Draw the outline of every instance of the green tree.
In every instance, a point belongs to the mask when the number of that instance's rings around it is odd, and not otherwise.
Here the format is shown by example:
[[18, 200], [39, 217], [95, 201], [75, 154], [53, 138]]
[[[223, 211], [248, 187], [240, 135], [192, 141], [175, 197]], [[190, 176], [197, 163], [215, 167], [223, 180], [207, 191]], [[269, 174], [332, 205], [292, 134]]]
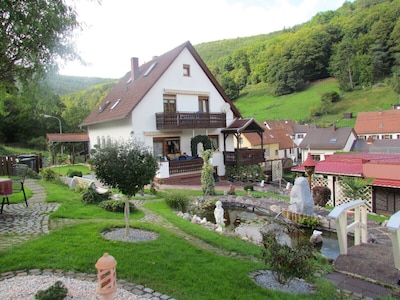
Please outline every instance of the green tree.
[[210, 164], [210, 160], [214, 152], [210, 149], [206, 150], [205, 150], [201, 153], [204, 161], [201, 174], [201, 181], [203, 194], [206, 196], [215, 195], [215, 183], [213, 174], [214, 170], [212, 164]]
[[74, 30], [80, 27], [79, 23], [76, 16], [76, 11], [63, 0], [38, 0], [32, 1], [14, 0], [12, 1], [2, 1], [0, 9], [0, 28], [2, 33], [0, 37], [0, 50], [2, 54], [0, 57], [0, 82], [5, 82], [14, 84], [17, 80], [24, 82], [36, 78], [40, 78], [48, 71], [57, 65], [57, 60], [59, 57], [70, 60], [79, 58], [72, 45], [71, 40]]
[[341, 177], [341, 180], [343, 184], [342, 187], [345, 197], [355, 200], [359, 199], [363, 199], [364, 197], [365, 188], [374, 180], [372, 179], [361, 178], [355, 177]]
[[158, 168], [158, 164], [150, 149], [144, 146], [144, 144], [137, 140], [118, 143], [112, 143], [103, 148], [97, 148], [94, 152], [91, 158], [91, 163], [94, 167], [96, 176], [102, 183], [117, 189], [126, 196], [124, 213], [125, 219], [125, 236], [129, 236], [129, 213], [130, 215], [129, 200], [134, 196], [153, 180]]

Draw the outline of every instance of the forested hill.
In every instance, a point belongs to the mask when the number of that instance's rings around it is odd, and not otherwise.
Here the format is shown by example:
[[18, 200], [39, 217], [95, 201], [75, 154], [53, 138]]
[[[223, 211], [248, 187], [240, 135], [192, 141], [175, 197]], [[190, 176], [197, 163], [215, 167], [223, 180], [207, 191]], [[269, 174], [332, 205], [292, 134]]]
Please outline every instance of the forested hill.
[[75, 92], [84, 90], [95, 85], [112, 82], [115, 82], [115, 79], [104, 78], [92, 77], [88, 77], [70, 76], [55, 74], [50, 74], [46, 80], [46, 82], [51, 89], [58, 95], [62, 95]]
[[337, 10], [318, 13], [310, 21], [292, 28], [269, 34], [250, 37], [224, 40], [195, 45], [196, 49], [224, 89], [232, 99], [236, 99], [246, 86], [262, 83], [268, 85], [267, 92], [277, 96], [300, 91], [307, 87], [311, 82], [330, 77], [336, 77], [342, 91], [350, 91], [370, 86], [389, 77], [398, 82], [398, 78], [400, 63], [400, 0], [357, 0], [353, 2], [346, 2]]

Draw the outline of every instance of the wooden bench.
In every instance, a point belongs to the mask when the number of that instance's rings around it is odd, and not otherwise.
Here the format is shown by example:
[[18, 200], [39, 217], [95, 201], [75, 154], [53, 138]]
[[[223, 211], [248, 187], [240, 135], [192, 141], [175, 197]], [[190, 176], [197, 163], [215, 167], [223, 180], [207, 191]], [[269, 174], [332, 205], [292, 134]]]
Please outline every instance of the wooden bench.
[[94, 189], [98, 194], [104, 194], [108, 192], [110, 190], [101, 187], [97, 187], [94, 180], [93, 182], [93, 180], [77, 176], [74, 176], [71, 181], [70, 184], [70, 188], [73, 190], [79, 189], [84, 190], [88, 188]]

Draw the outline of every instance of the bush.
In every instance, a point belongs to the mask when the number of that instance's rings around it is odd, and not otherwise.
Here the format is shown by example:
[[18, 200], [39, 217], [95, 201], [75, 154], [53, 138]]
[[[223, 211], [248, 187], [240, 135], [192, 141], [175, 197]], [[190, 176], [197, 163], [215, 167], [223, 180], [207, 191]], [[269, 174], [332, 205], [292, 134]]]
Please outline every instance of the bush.
[[183, 211], [181, 212], [186, 212], [189, 203], [189, 199], [187, 196], [180, 192], [174, 192], [170, 194], [168, 194], [165, 198], [165, 200], [168, 206], [174, 209], [177, 209]]
[[[306, 242], [299, 240], [295, 246], [291, 247], [285, 244], [281, 245], [278, 241], [278, 232], [276, 228], [267, 230], [261, 231], [264, 249], [263, 249], [262, 253], [265, 263], [273, 273], [274, 276], [277, 281], [282, 284], [288, 284], [294, 278], [306, 278], [314, 273], [314, 269], [316, 264], [312, 263], [312, 259], [315, 259], [312, 244], [308, 241]], [[291, 231], [301, 229], [290, 228]]]
[[82, 172], [77, 170], [69, 169], [67, 172], [67, 177], [75, 177], [73, 176], [81, 177], [83, 176]]
[[50, 168], [43, 168], [40, 172], [39, 174], [41, 178], [45, 181], [53, 182], [54, 183], [59, 184], [63, 184], [63, 182], [60, 177], [59, 174], [52, 169]]
[[331, 190], [327, 187], [323, 186], [314, 186], [312, 190], [312, 194], [314, 201], [315, 204], [322, 207], [325, 207], [330, 198], [331, 194]]
[[[104, 209], [111, 212], [124, 212], [125, 202], [126, 201], [120, 200], [107, 200], [99, 203], [99, 206]], [[135, 205], [133, 203], [129, 202], [130, 212], [134, 212], [136, 209]]]
[[106, 200], [110, 199], [111, 193], [109, 192], [102, 194], [97, 193], [96, 190], [90, 187], [88, 187], [83, 191], [82, 198], [82, 202], [86, 204], [96, 204]]
[[35, 299], [42, 300], [58, 300], [67, 298], [68, 290], [61, 281], [56, 281], [55, 283], [46, 290], [42, 290], [38, 291], [35, 295]]
[[340, 95], [335, 91], [331, 91], [329, 92], [325, 92], [321, 97], [321, 101], [327, 104], [339, 102], [340, 100]]
[[244, 185], [243, 189], [246, 191], [251, 190], [249, 191], [254, 191], [254, 186], [250, 184], [245, 184], [247, 185]]

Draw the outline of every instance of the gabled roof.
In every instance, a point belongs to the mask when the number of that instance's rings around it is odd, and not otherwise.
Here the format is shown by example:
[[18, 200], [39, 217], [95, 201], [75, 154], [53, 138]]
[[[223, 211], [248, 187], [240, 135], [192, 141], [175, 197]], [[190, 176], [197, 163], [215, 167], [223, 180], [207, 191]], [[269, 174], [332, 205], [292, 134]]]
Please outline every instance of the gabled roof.
[[353, 129], [349, 127], [338, 127], [338, 129], [334, 126], [329, 128], [318, 128], [309, 130], [307, 134], [303, 140], [298, 147], [303, 149], [310, 148], [314, 149], [335, 150], [339, 150], [344, 148], [351, 134], [353, 133], [355, 134]]
[[46, 134], [46, 140], [50, 142], [87, 142], [89, 141], [89, 137], [87, 133], [65, 133], [61, 134]]
[[381, 111], [373, 112], [359, 112], [357, 116], [355, 127], [355, 131], [358, 135], [367, 134], [384, 134], [395, 133], [400, 132], [400, 109], [394, 109], [392, 110]]
[[293, 129], [294, 133], [306, 133], [310, 130], [312, 129], [316, 129], [318, 127], [314, 124], [310, 125], [304, 124], [306, 125], [301, 125], [298, 124], [294, 125]]
[[292, 120], [267, 120], [265, 121], [264, 122], [264, 126], [269, 130], [283, 130], [287, 133], [292, 135], [294, 134], [294, 130], [293, 129], [296, 124], [296, 122]]
[[240, 113], [226, 94], [214, 77], [197, 52], [189, 41], [188, 41], [160, 56], [154, 58], [150, 61], [140, 66], [139, 71], [134, 80], [132, 78], [133, 71], [129, 71], [117, 84], [104, 99], [89, 115], [80, 125], [84, 126], [101, 123], [109, 121], [119, 120], [127, 118], [130, 114], [154, 85], [161, 77], [182, 51], [186, 48], [192, 55], [216, 89], [217, 89], [223, 99], [229, 104], [231, 109], [236, 117], [241, 117]]
[[226, 128], [220, 131], [225, 134], [239, 134], [243, 133], [248, 132], [262, 133], [264, 130], [263, 126], [261, 125], [252, 118], [248, 119], [237, 118]]
[[[292, 148], [293, 146], [293, 142], [291, 138], [282, 130], [264, 130], [262, 137], [263, 145], [274, 144], [279, 144], [279, 149], [285, 149]], [[260, 146], [261, 144], [261, 140], [259, 134], [252, 132], [248, 132], [250, 133], [245, 133], [243, 134], [252, 146]]]

